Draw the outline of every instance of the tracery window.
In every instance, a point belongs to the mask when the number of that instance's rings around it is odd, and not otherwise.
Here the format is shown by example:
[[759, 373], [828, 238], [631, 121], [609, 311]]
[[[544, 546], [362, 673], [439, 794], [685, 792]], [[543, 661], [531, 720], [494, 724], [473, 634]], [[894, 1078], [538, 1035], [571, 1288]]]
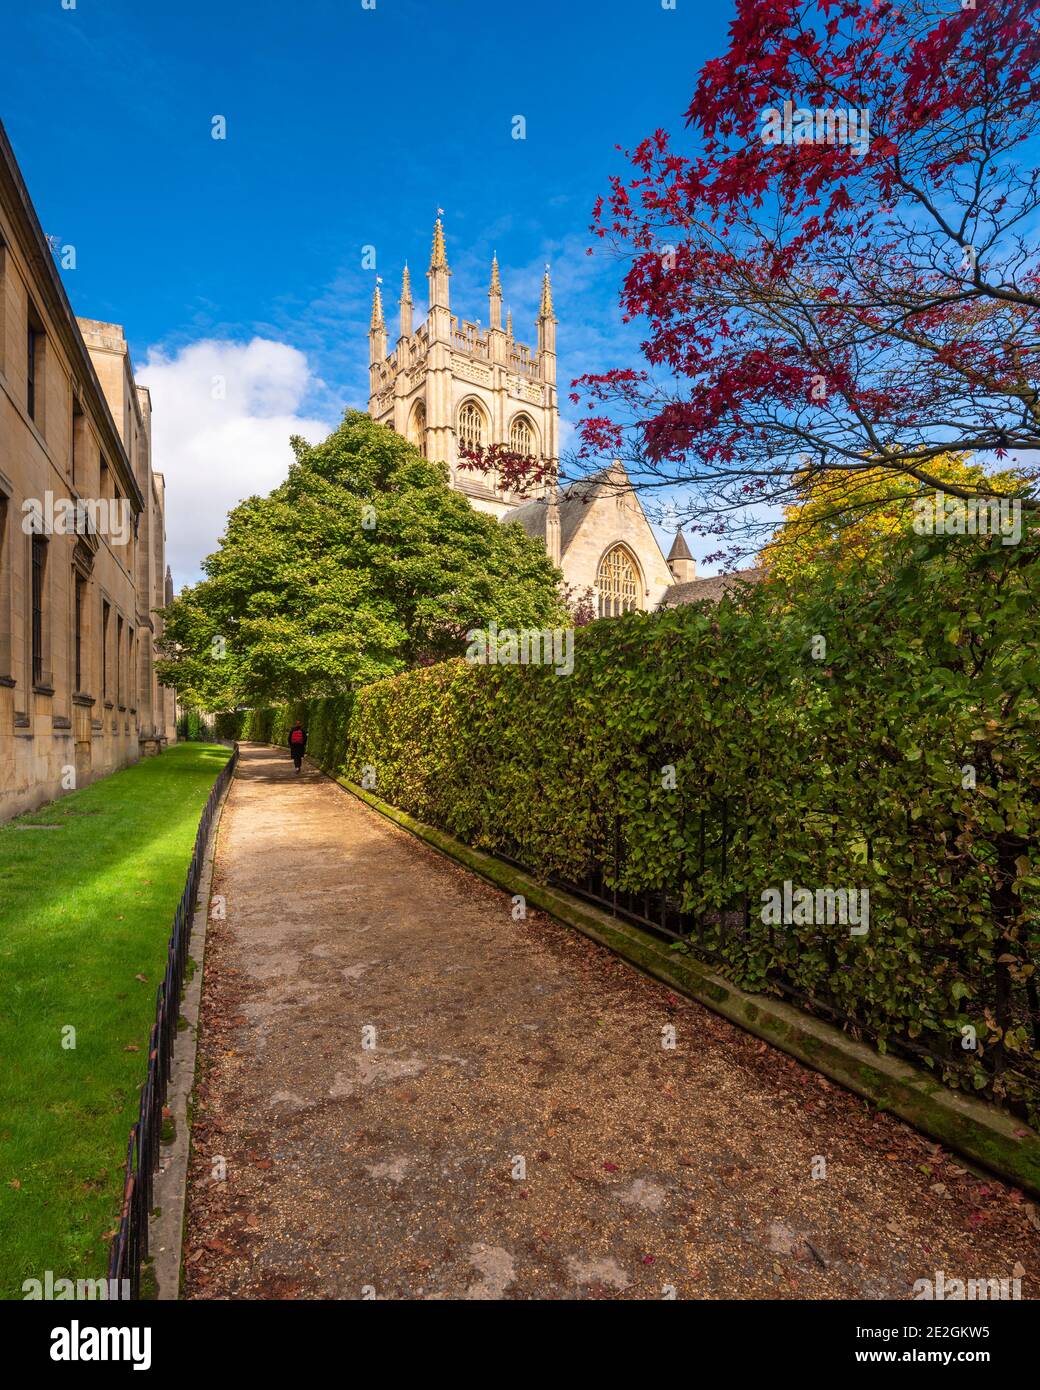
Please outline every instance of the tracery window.
[[513, 420], [510, 427], [510, 452], [529, 457], [535, 454], [533, 432], [529, 421], [524, 415], [518, 415]]
[[484, 447], [484, 416], [479, 407], [473, 401], [467, 401], [462, 407], [459, 414], [458, 433], [458, 442], [461, 449], [477, 450]]
[[617, 544], [606, 553], [600, 563], [597, 579], [598, 601], [598, 613], [600, 617], [613, 616], [636, 609], [638, 605], [638, 579], [635, 567], [629, 554], [623, 546]]

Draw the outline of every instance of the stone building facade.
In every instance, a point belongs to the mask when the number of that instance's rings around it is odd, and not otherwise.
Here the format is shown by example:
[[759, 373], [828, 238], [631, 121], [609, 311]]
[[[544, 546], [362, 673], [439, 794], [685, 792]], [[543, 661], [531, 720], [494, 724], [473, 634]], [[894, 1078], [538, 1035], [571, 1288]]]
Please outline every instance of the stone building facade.
[[161, 621], [154, 611], [168, 600], [163, 479], [152, 468], [149, 392], [136, 385], [122, 328], [75, 318], [5, 132], [0, 125], [0, 821], [163, 748], [174, 735], [173, 695], [156, 682], [153, 655]]
[[532, 537], [544, 541], [549, 552], [548, 530], [554, 515], [559, 537], [558, 562], [574, 598], [590, 593], [598, 616], [613, 616], [631, 609], [656, 609], [674, 578], [623, 466], [616, 460], [610, 467], [565, 486], [555, 488], [548, 496], [522, 502], [510, 515]]
[[[416, 329], [410, 273], [403, 270], [398, 341], [390, 354], [381, 291], [374, 291], [369, 334], [370, 416], [409, 439], [426, 457], [447, 463], [452, 487], [468, 497], [472, 505], [506, 523], [516, 523], [545, 546], [547, 555], [561, 570], [572, 600], [589, 595], [598, 616], [718, 598], [732, 582], [758, 578], [757, 570], [697, 580], [695, 561], [680, 530], [665, 558], [621, 461], [564, 487], [558, 484], [559, 456], [556, 332], [549, 267], [544, 272], [533, 348], [515, 339], [510, 312], [503, 318], [503, 292], [497, 254], [490, 265], [488, 329], [451, 313], [448, 264], [442, 222], [436, 221], [428, 270], [429, 306], [426, 320]], [[522, 495], [505, 490], [493, 469], [485, 474], [460, 467], [462, 449], [495, 446], [540, 459], [547, 481]]]
[[409, 270], [403, 270], [398, 340], [394, 351], [387, 355], [387, 332], [378, 284], [374, 293], [370, 330], [370, 416], [408, 438], [427, 457], [444, 461], [449, 467], [452, 486], [466, 495], [474, 507], [502, 519], [524, 499], [502, 489], [497, 478], [460, 468], [460, 447], [511, 443], [517, 451], [557, 462], [559, 453], [554, 319], [548, 270], [544, 278], [535, 352], [513, 338], [511, 315], [503, 322], [503, 296], [497, 257], [492, 262], [489, 290], [489, 327], [482, 331], [476, 322], [460, 321], [450, 310], [449, 279], [443, 228], [438, 218], [428, 271], [429, 307], [425, 321], [415, 328]]

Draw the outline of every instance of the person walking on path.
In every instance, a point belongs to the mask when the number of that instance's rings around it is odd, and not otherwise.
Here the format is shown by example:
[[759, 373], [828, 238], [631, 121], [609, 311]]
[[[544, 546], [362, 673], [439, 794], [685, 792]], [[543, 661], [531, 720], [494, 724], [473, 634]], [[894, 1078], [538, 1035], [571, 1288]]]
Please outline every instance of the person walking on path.
[[297, 773], [301, 773], [302, 761], [306, 747], [306, 732], [298, 719], [294, 724], [289, 735], [289, 749]]

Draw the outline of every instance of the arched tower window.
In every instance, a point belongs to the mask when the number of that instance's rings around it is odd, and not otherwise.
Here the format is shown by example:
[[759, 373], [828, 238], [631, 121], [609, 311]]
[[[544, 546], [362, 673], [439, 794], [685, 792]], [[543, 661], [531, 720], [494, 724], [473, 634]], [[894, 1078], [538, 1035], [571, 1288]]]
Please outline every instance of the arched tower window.
[[483, 448], [485, 441], [485, 422], [483, 413], [478, 405], [472, 401], [466, 401], [459, 412], [458, 425], [458, 443], [460, 449], [476, 450]]
[[622, 545], [615, 545], [602, 558], [597, 575], [598, 613], [600, 617], [613, 616], [636, 609], [638, 605], [639, 581], [635, 566], [629, 553]]
[[526, 416], [518, 415], [512, 420], [510, 428], [509, 445], [511, 452], [529, 457], [535, 454], [534, 432], [530, 422]]
[[417, 448], [424, 458], [426, 457], [426, 413], [424, 403], [420, 401], [415, 404], [412, 413], [408, 433], [409, 442]]

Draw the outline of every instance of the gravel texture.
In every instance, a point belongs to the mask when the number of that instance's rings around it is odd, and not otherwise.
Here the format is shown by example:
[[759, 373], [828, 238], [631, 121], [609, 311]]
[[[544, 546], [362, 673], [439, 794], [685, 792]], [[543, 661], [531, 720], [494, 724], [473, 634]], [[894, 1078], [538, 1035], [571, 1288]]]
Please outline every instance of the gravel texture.
[[716, 1015], [645, 977], [601, 947], [536, 911], [516, 921], [513, 900], [392, 825], [311, 768], [296, 776], [286, 753], [246, 744], [220, 829], [213, 892], [226, 900], [226, 918], [209, 921], [183, 1287], [188, 1298], [658, 1299], [663, 1298], [911, 1298], [916, 1279], [1020, 1278], [1022, 1298], [1036, 1297], [1040, 1223], [1034, 1204], [998, 1181], [976, 1177], [939, 1146]]

